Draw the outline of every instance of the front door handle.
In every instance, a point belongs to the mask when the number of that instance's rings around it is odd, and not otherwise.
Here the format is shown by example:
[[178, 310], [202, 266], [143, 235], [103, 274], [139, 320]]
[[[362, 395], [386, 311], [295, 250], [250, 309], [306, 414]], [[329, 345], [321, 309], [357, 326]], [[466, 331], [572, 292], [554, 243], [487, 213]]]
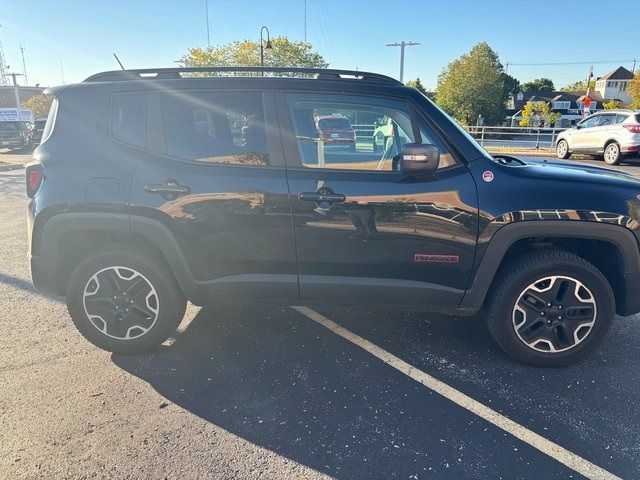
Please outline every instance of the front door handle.
[[338, 203], [345, 202], [346, 196], [342, 194], [329, 193], [317, 192], [302, 192], [298, 195], [299, 201], [309, 201], [319, 203], [323, 202], [330, 203]]
[[165, 198], [174, 199], [181, 195], [189, 194], [191, 190], [188, 186], [180, 185], [178, 181], [174, 180], [166, 180], [161, 184], [148, 184], [144, 186], [145, 191], [149, 193], [158, 194]]

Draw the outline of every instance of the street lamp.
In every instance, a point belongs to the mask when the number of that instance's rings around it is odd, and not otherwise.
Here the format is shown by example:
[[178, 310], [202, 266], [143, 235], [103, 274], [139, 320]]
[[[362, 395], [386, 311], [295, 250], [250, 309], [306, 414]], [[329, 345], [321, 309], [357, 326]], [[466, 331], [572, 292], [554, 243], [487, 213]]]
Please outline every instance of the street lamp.
[[[269, 50], [273, 49], [272, 42], [271, 44], [269, 30], [266, 26], [262, 26], [260, 32], [260, 53], [261, 67], [264, 68], [264, 48]], [[267, 41], [266, 45], [263, 45], [263, 31], [266, 30], [267, 36]], [[264, 76], [264, 70], [262, 70], [260, 75]]]

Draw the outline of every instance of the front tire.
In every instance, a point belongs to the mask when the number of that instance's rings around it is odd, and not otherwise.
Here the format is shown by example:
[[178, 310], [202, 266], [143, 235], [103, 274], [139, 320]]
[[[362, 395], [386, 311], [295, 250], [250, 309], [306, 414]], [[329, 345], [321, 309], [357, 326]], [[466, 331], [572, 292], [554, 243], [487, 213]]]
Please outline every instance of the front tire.
[[603, 155], [605, 163], [609, 165], [617, 165], [621, 162], [622, 158], [622, 154], [621, 154], [619, 145], [615, 142], [613, 142], [608, 144], [605, 148], [604, 154]]
[[128, 244], [114, 244], [101, 248], [81, 261], [70, 276], [66, 297], [68, 310], [75, 325], [84, 337], [99, 348], [116, 353], [142, 353], [156, 348], [174, 332], [184, 315], [186, 301], [170, 269], [162, 258], [144, 249]]
[[564, 140], [561, 140], [557, 143], [556, 148], [556, 152], [557, 158], [562, 159], [568, 159], [571, 155], [571, 154], [568, 147], [568, 143]]
[[495, 340], [510, 357], [529, 365], [545, 367], [557, 367], [569, 365], [580, 360], [593, 351], [600, 345], [610, 328], [615, 314], [615, 299], [609, 283], [599, 270], [582, 258], [567, 252], [557, 251], [542, 251], [521, 257], [506, 267], [498, 276], [492, 288], [488, 303], [488, 326]]

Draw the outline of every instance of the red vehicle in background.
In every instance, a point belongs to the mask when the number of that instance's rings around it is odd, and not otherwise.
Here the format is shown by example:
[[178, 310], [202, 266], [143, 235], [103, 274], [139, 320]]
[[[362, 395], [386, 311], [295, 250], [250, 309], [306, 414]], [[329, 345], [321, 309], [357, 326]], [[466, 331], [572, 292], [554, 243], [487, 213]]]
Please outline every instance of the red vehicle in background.
[[355, 151], [355, 133], [348, 118], [337, 115], [321, 116], [316, 117], [315, 122], [319, 138], [325, 142], [325, 146], [329, 146], [344, 147], [351, 151]]

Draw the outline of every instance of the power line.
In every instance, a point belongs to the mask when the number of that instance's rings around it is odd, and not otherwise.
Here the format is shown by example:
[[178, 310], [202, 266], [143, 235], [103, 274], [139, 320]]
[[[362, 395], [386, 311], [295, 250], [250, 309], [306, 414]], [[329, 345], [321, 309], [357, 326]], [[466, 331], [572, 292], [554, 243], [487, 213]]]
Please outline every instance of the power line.
[[518, 63], [506, 62], [510, 66], [541, 66], [564, 65], [584, 65], [601, 64], [630, 63], [634, 62], [634, 59], [626, 60], [597, 61], [575, 62], [551, 62], [529, 63]]

